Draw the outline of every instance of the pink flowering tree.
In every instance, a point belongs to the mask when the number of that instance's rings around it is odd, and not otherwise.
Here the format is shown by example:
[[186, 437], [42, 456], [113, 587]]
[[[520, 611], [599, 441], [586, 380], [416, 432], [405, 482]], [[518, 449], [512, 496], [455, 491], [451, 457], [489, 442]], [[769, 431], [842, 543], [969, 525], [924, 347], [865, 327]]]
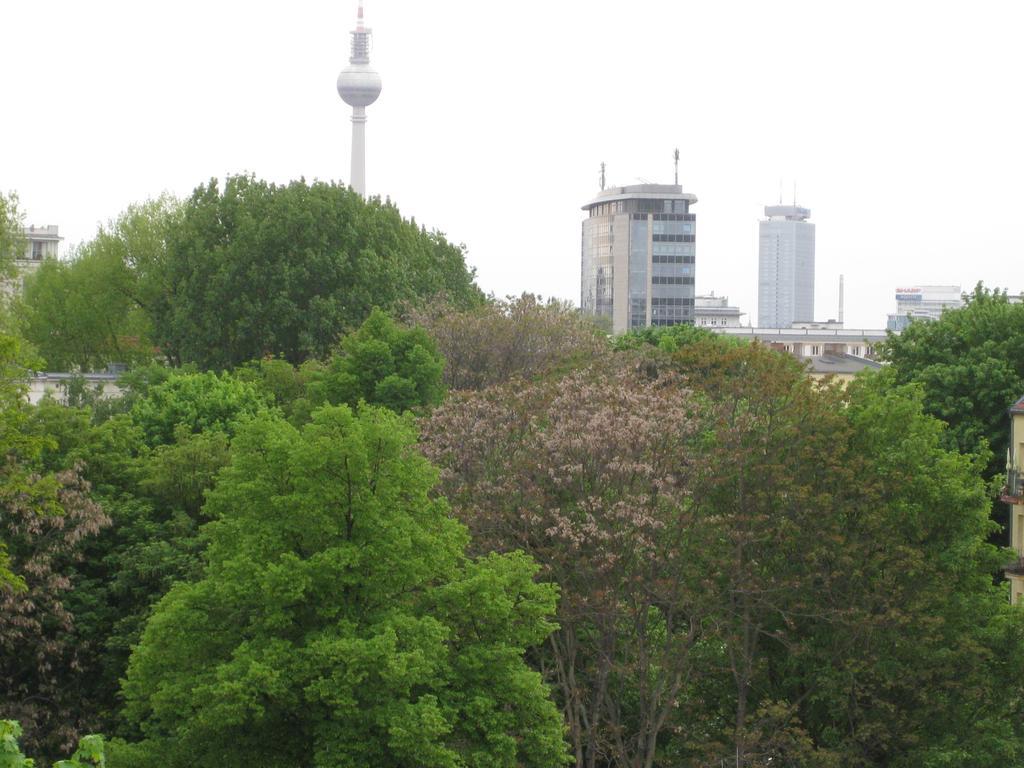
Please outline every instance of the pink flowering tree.
[[553, 383], [506, 386], [452, 399], [426, 422], [425, 451], [443, 467], [443, 488], [481, 550], [525, 550], [542, 563], [542, 576], [561, 585], [558, 624], [542, 662], [559, 689], [577, 765], [651, 766], [657, 753], [659, 736], [676, 722], [680, 692], [693, 674], [691, 651], [701, 638], [708, 605], [698, 556], [705, 533], [693, 525], [701, 502], [693, 493], [708, 470], [700, 449], [706, 416], [704, 405], [673, 376], [650, 378], [630, 364], [618, 362], [570, 375]]

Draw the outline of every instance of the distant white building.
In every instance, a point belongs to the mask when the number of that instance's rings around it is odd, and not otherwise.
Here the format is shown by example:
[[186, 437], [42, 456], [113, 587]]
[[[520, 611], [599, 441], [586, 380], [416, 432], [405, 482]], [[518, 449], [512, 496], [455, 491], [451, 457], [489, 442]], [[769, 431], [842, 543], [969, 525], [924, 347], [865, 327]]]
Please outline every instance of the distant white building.
[[965, 305], [960, 285], [950, 285], [938, 286], [921, 285], [896, 288], [895, 297], [897, 304], [897, 312], [888, 316], [887, 329], [898, 332], [903, 330], [913, 321], [926, 321], [937, 320], [945, 309], [957, 309]]
[[814, 320], [815, 258], [815, 225], [809, 221], [811, 210], [793, 205], [765, 206], [765, 218], [759, 222], [758, 312], [758, 326], [765, 328], [789, 328], [794, 322]]
[[59, 244], [62, 238], [58, 235], [58, 225], [47, 225], [42, 227], [32, 226], [23, 229], [25, 248], [20, 257], [16, 257], [14, 262], [16, 273], [15, 278], [2, 281], [2, 293], [7, 296], [17, 294], [22, 291], [25, 279], [36, 271], [45, 259], [51, 258], [56, 259], [59, 255]]
[[695, 297], [694, 314], [694, 325], [701, 327], [741, 327], [740, 319], [743, 314], [738, 307], [729, 306], [727, 296], [717, 296], [713, 294]]
[[881, 329], [847, 329], [840, 327], [838, 323], [805, 323], [799, 325], [808, 327], [772, 328], [731, 327], [713, 329], [716, 333], [758, 341], [777, 350], [787, 352], [797, 358], [813, 358], [825, 355], [847, 355], [859, 358], [874, 358], [877, 346], [887, 339], [886, 331]]
[[39, 372], [29, 378], [26, 398], [30, 404], [35, 405], [48, 396], [62, 404], [67, 404], [70, 387], [78, 386], [102, 399], [118, 397], [124, 393], [118, 382], [123, 371], [120, 366], [111, 366], [107, 371], [95, 373]]

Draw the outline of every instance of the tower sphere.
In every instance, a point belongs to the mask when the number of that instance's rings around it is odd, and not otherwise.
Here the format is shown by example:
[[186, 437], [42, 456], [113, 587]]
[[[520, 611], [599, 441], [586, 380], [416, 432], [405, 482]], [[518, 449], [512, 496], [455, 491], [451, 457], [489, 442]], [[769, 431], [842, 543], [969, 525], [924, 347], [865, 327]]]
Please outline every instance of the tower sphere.
[[381, 78], [377, 71], [365, 64], [353, 64], [343, 69], [337, 78], [337, 91], [345, 103], [354, 107], [365, 107], [371, 105], [377, 100], [382, 88]]

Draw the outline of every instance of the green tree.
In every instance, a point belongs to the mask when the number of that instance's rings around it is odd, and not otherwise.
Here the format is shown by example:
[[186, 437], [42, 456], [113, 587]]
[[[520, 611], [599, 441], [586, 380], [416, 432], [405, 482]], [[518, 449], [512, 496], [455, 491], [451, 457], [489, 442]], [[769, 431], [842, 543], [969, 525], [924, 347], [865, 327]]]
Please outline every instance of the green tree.
[[914, 322], [899, 335], [891, 335], [882, 349], [882, 357], [890, 364], [885, 371], [896, 384], [917, 383], [923, 388], [925, 411], [947, 423], [950, 428], [943, 434], [946, 445], [961, 452], [989, 456], [986, 478], [992, 478], [1004, 470], [1008, 436], [1006, 411], [1024, 392], [1024, 304], [1011, 304], [1004, 293], [989, 291], [979, 284], [962, 309], [945, 311], [939, 320], [932, 322]]
[[[919, 385], [892, 388], [882, 377], [874, 376], [851, 384], [844, 396], [856, 502], [839, 511], [848, 544], [834, 563], [836, 597], [852, 609], [843, 633], [815, 631], [800, 645], [809, 655], [790, 654], [783, 667], [809, 691], [802, 718], [819, 740], [838, 738], [849, 763], [899, 767], [952, 765], [988, 768], [1021, 763], [1024, 752], [1024, 670], [1018, 661], [1024, 651], [1024, 614], [1009, 605], [1004, 585], [994, 585], [990, 574], [1001, 565], [1003, 554], [985, 541], [994, 526], [989, 520], [983, 459], [946, 448], [946, 425], [927, 414], [927, 396]], [[823, 650], [834, 660], [822, 665]]]
[[418, 303], [442, 291], [462, 306], [481, 299], [471, 271], [466, 268], [463, 250], [401, 218], [395, 206], [373, 199], [366, 201], [344, 186], [298, 181], [281, 187], [246, 177], [230, 177], [221, 190], [216, 180], [198, 188], [182, 208], [181, 221], [172, 230], [164, 275], [164, 300], [156, 305], [151, 315], [159, 344], [175, 363], [193, 361], [203, 368], [221, 369], [270, 355], [298, 364], [308, 358], [323, 359], [344, 332], [358, 328], [375, 305], [391, 312], [404, 302]]
[[164, 381], [147, 387], [144, 397], [137, 399], [131, 407], [132, 422], [139, 427], [149, 445], [170, 445], [184, 433], [198, 433], [211, 430], [232, 431], [234, 422], [243, 417], [255, 415], [269, 407], [269, 398], [253, 384], [239, 380], [227, 374], [174, 372]]
[[100, 229], [95, 238], [76, 249], [68, 260], [45, 262], [27, 282], [19, 310], [22, 333], [40, 352], [51, 370], [95, 370], [114, 362], [133, 364], [151, 361], [156, 353], [153, 345], [150, 315], [163, 297], [162, 286], [167, 234], [176, 216], [176, 202], [166, 197], [128, 208], [123, 214]]
[[22, 255], [24, 246], [23, 225], [23, 218], [18, 206], [18, 197], [14, 192], [6, 193], [0, 192], [0, 278], [11, 278], [14, 274], [14, 260]]
[[359, 329], [342, 340], [339, 350], [323, 368], [309, 377], [307, 388], [312, 403], [347, 404], [354, 407], [361, 401], [385, 406], [397, 412], [440, 403], [443, 393], [441, 378], [444, 364], [433, 340], [422, 327], [402, 328], [376, 307]]
[[468, 535], [432, 492], [437, 473], [412, 448], [415, 437], [410, 421], [383, 409], [365, 409], [355, 416], [345, 405], [318, 410], [301, 432], [276, 416], [263, 415], [241, 429], [232, 446], [232, 461], [208, 499], [206, 575], [194, 584], [177, 583], [159, 605], [133, 655], [124, 688], [128, 716], [144, 739], [131, 752], [137, 760], [156, 759], [168, 766], [460, 766], [555, 766], [565, 755], [561, 721], [539, 676], [523, 664], [524, 649], [542, 642], [551, 629], [556, 590], [534, 582], [535, 566], [521, 554], [470, 561], [463, 554]]
[[[22, 753], [18, 743], [22, 731], [19, 724], [12, 720], [0, 720], [0, 768], [34, 768], [36, 762]], [[52, 768], [102, 768], [106, 765], [103, 738], [97, 735], [89, 735], [81, 738], [75, 752], [69, 759], [56, 762]]]

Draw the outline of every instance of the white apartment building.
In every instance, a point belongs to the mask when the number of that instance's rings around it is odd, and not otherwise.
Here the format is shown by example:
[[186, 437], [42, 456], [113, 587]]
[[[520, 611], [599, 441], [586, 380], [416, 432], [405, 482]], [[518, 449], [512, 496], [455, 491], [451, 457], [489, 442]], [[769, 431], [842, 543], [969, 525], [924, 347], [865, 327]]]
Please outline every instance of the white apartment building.
[[701, 327], [740, 327], [742, 313], [738, 307], [729, 306], [728, 297], [724, 296], [715, 296], [713, 292], [709, 295], [696, 296], [694, 300], [694, 325]]

